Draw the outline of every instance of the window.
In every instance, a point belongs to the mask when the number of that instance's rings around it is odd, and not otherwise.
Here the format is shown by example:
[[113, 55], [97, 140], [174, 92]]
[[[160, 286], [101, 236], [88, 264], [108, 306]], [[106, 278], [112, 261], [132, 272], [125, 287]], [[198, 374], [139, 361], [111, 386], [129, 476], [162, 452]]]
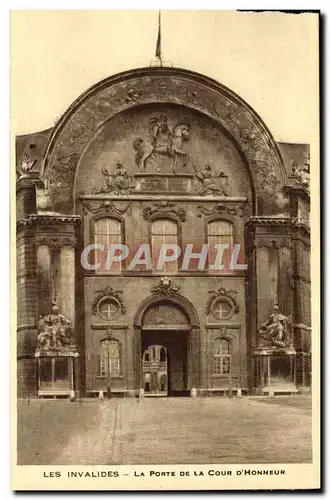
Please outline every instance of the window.
[[[165, 219], [159, 219], [151, 223], [151, 238], [153, 266], [153, 269], [156, 269], [157, 264], [161, 248], [163, 244], [173, 244], [178, 245], [178, 228], [177, 224], [171, 220]], [[173, 273], [177, 272], [178, 266], [178, 260], [176, 259], [173, 261], [164, 263], [161, 269], [157, 270], [159, 272], [169, 273]], [[173, 253], [169, 250], [166, 255], [170, 255]]]
[[213, 349], [214, 349], [213, 354], [213, 375], [229, 375], [231, 368], [231, 346], [229, 340], [217, 338], [214, 342]]
[[118, 303], [115, 299], [109, 298], [104, 298], [98, 305], [98, 312], [102, 319], [107, 320], [111, 320], [115, 319], [118, 315], [120, 311], [120, 308]]
[[121, 371], [120, 366], [120, 347], [119, 342], [115, 340], [110, 340], [108, 339], [101, 342], [100, 351], [100, 358], [99, 375], [103, 377], [114, 376], [120, 376]]
[[[215, 247], [216, 244], [229, 244], [231, 249], [233, 244], [233, 224], [226, 220], [216, 220], [208, 223], [208, 242], [209, 246], [208, 259], [209, 264], [214, 264], [216, 259], [217, 251]], [[231, 257], [231, 252], [227, 250], [224, 250], [222, 260], [220, 263], [224, 265], [224, 272], [228, 271]], [[215, 273], [219, 272], [219, 270], [209, 270]]]
[[110, 245], [122, 243], [122, 228], [121, 223], [119, 220], [112, 218], [102, 218], [95, 221], [94, 229], [94, 233], [95, 243], [104, 245], [106, 251], [96, 250], [95, 253], [95, 263], [101, 262], [101, 267], [95, 272], [120, 272], [122, 264], [121, 262], [113, 262], [110, 269], [106, 269], [105, 265], [107, 257], [108, 249]]
[[213, 303], [211, 307], [213, 313], [216, 318], [220, 320], [224, 320], [229, 319], [233, 312], [233, 308], [231, 305], [227, 300], [223, 299], [219, 299], [214, 302]]

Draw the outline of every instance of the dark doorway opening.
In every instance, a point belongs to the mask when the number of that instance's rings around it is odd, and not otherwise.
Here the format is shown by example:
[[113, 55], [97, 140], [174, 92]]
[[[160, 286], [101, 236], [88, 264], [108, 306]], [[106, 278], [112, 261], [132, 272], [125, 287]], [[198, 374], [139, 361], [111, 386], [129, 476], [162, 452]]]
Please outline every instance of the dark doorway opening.
[[180, 331], [170, 330], [146, 330], [142, 332], [141, 353], [142, 368], [141, 371], [141, 387], [143, 387], [145, 392], [145, 396], [187, 396], [190, 394], [189, 385], [188, 362], [188, 347], [189, 331], [185, 330]]

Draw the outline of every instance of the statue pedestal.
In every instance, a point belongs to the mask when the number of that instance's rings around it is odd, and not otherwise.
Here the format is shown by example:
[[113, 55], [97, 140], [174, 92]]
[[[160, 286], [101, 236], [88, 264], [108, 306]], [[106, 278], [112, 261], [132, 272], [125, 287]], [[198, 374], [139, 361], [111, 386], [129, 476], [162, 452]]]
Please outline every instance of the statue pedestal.
[[256, 394], [274, 396], [277, 394], [294, 394], [298, 392], [296, 385], [296, 353], [294, 349], [290, 347], [283, 348], [271, 347], [257, 347], [254, 352], [254, 370]]
[[70, 346], [57, 349], [37, 349], [34, 356], [37, 360], [37, 373], [38, 397], [55, 397], [59, 396], [73, 398], [77, 389], [75, 386], [76, 372], [78, 368], [77, 363], [79, 355], [75, 346]]

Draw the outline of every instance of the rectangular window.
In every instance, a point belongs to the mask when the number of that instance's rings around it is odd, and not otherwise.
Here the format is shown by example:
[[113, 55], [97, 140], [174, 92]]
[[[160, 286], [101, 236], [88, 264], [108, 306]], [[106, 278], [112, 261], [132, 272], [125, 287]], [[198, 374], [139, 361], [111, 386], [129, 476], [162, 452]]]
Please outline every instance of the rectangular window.
[[111, 245], [122, 243], [122, 230], [121, 223], [119, 220], [112, 218], [102, 218], [95, 221], [94, 232], [95, 244], [100, 244], [104, 246], [105, 250], [103, 251], [99, 250], [95, 250], [94, 259], [95, 264], [101, 262], [101, 266], [95, 271], [99, 273], [119, 273], [122, 268], [122, 261], [112, 262], [111, 269], [107, 269], [105, 265], [107, 261], [108, 250]]
[[[171, 220], [165, 219], [161, 219], [153, 222], [151, 226], [152, 251], [152, 255], [153, 269], [158, 272], [170, 274], [171, 273], [176, 273], [178, 269], [178, 259], [169, 262], [165, 262], [162, 267], [162, 269], [156, 269], [162, 245], [170, 244], [178, 245], [178, 227], [176, 223]], [[168, 250], [167, 255], [171, 255], [172, 251]]]
[[100, 350], [99, 363], [99, 376], [103, 377], [114, 376], [120, 376], [121, 372], [120, 353], [120, 346], [118, 341], [114, 340], [105, 340], [101, 342]]
[[230, 342], [225, 339], [221, 339], [217, 338], [219, 339], [215, 339], [213, 346], [213, 375], [229, 375], [231, 370], [231, 349]]
[[209, 268], [209, 272], [213, 274], [218, 274], [222, 272], [229, 272], [230, 264], [234, 241], [233, 236], [233, 224], [226, 220], [218, 220], [209, 222], [208, 227], [208, 242], [209, 246], [208, 257], [208, 264], [215, 264], [217, 253], [217, 249], [214, 245], [225, 244], [229, 244], [229, 250], [224, 250], [222, 258], [221, 263], [224, 267], [224, 270], [210, 269]]

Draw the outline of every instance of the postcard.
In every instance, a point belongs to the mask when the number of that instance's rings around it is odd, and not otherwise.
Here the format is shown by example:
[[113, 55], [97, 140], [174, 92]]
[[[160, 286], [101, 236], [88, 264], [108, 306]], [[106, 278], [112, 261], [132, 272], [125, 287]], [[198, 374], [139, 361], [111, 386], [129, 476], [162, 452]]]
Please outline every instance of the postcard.
[[319, 161], [319, 15], [314, 12], [301, 13], [213, 11], [17, 11], [11, 11], [12, 255], [11, 401], [12, 405], [11, 482], [12, 490], [268, 490], [320, 488], [320, 400]]

